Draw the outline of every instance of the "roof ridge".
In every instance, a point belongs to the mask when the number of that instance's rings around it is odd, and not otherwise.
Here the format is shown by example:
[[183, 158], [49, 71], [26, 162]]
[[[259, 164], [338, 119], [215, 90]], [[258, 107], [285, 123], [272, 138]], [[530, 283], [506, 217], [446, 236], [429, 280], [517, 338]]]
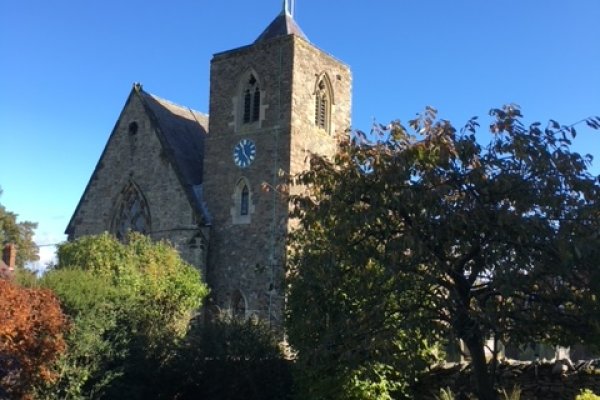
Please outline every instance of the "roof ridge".
[[162, 103], [166, 103], [173, 106], [189, 111], [192, 113], [195, 113], [208, 116], [208, 114], [202, 112], [194, 109], [188, 106], [177, 103], [174, 102], [168, 99], [161, 97], [149, 92], [145, 91], [142, 88], [141, 91], [145, 94], [150, 96], [156, 100]]

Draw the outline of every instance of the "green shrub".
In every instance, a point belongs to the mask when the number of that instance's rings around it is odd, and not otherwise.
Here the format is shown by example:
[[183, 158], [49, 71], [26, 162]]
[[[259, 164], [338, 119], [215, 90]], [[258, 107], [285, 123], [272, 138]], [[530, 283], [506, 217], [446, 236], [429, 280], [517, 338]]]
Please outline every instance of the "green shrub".
[[584, 389], [586, 390], [582, 390], [579, 395], [574, 399], [577, 400], [600, 400], [600, 396], [599, 396], [595, 394], [590, 390], [588, 389]]
[[175, 249], [165, 242], [154, 242], [140, 234], [130, 234], [126, 245], [107, 234], [86, 237], [61, 245], [58, 252], [59, 263], [40, 280], [41, 285], [54, 291], [72, 322], [72, 329], [67, 337], [67, 351], [56, 367], [59, 377], [55, 384], [39, 388], [37, 399], [145, 398], [149, 382], [155, 382], [160, 368], [172, 355], [179, 342], [186, 335], [191, 317], [197, 310], [208, 291], [197, 269], [183, 261]]
[[441, 388], [440, 391], [439, 395], [435, 395], [436, 400], [455, 400], [455, 396], [451, 389], [448, 387], [446, 388]]
[[513, 391], [507, 392], [506, 389], [502, 389], [502, 393], [504, 400], [520, 400], [521, 396], [521, 391], [520, 387], [516, 386], [514, 386], [512, 390]]
[[153, 394], [153, 398], [164, 399], [195, 400], [200, 398], [204, 400], [282, 400], [289, 399], [291, 395], [292, 381], [291, 373], [292, 363], [284, 359], [276, 337], [270, 329], [263, 324], [227, 318], [223, 318], [215, 321], [198, 324], [193, 327], [177, 349], [175, 357], [163, 368], [163, 374], [160, 378], [160, 385]]

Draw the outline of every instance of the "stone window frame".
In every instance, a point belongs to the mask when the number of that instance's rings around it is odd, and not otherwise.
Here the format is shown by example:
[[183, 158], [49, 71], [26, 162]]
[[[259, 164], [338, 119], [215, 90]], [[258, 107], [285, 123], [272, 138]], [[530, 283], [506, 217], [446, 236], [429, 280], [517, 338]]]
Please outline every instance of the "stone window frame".
[[265, 94], [264, 83], [259, 75], [253, 68], [250, 68], [240, 76], [236, 93], [232, 100], [233, 104], [233, 109], [232, 113], [234, 119], [232, 124], [235, 128], [235, 132], [245, 132], [260, 129], [265, 118], [266, 109], [270, 106], [264, 103], [266, 98]]
[[317, 128], [322, 130], [329, 134], [332, 132], [332, 119], [334, 104], [335, 106], [334, 92], [331, 80], [326, 72], [321, 72], [317, 77], [313, 94], [314, 102], [314, 124]]
[[232, 200], [232, 205], [230, 209], [230, 213], [232, 218], [232, 223], [235, 225], [251, 224], [251, 215], [255, 212], [255, 207], [253, 203], [253, 191], [248, 179], [244, 177], [240, 177], [237, 181], [233, 191]]
[[128, 231], [133, 231], [145, 234], [149, 234], [151, 230], [152, 219], [149, 205], [147, 200], [139, 186], [131, 179], [123, 188], [119, 194], [112, 213], [110, 232], [120, 240], [125, 240]]

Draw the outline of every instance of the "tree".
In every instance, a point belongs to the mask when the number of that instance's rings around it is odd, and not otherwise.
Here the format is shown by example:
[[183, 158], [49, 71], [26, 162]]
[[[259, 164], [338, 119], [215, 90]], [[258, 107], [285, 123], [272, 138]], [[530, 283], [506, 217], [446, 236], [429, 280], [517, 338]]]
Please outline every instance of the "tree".
[[130, 234], [125, 245], [108, 234], [82, 238], [60, 246], [58, 252], [58, 265], [44, 276], [40, 283], [56, 293], [72, 321], [73, 327], [67, 338], [68, 351], [57, 363], [58, 378], [53, 384], [40, 387], [37, 394], [41, 398], [93, 398], [100, 397], [141, 398], [145, 386], [154, 379], [161, 364], [169, 358], [173, 349], [186, 333], [191, 319], [197, 311], [208, 291], [197, 269], [183, 261], [175, 249], [165, 242], [156, 243], [139, 234]]
[[[16, 245], [17, 249], [16, 266], [23, 268], [26, 262], [39, 260], [37, 244], [33, 241], [34, 230], [38, 227], [36, 223], [27, 221], [17, 222], [18, 215], [9, 211], [0, 203], [0, 245], [4, 245], [8, 243], [12, 243]], [[0, 195], [3, 193], [0, 188]]]
[[65, 349], [64, 333], [68, 330], [67, 319], [61, 310], [58, 300], [49, 290], [41, 289], [29, 289], [20, 287], [4, 279], [0, 279], [0, 399], [7, 395], [11, 398], [29, 398], [32, 388], [37, 384], [44, 382], [51, 382], [56, 379], [56, 375], [51, 368], [54, 362]]
[[[432, 316], [429, 312], [407, 312], [418, 296], [424, 301], [425, 288], [419, 288], [422, 282], [415, 281], [408, 285], [409, 279], [398, 280], [398, 275], [403, 272], [387, 269], [377, 261], [377, 242], [371, 239], [352, 245], [340, 239], [343, 228], [335, 215], [340, 211], [329, 208], [331, 218], [320, 218], [324, 215], [303, 215], [304, 229], [296, 230], [291, 237], [292, 249], [290, 260], [291, 270], [288, 279], [291, 288], [287, 301], [287, 328], [289, 340], [297, 354], [297, 376], [298, 398], [323, 399], [388, 399], [411, 398], [410, 385], [419, 373], [436, 360], [436, 330], [421, 328]], [[407, 283], [401, 290], [398, 286]]]
[[[491, 110], [491, 142], [485, 147], [476, 141], [477, 119], [471, 119], [459, 133], [448, 121], [437, 120], [435, 109], [429, 108], [410, 123], [413, 135], [398, 122], [374, 129], [375, 142], [359, 131], [351, 141], [345, 141], [333, 161], [314, 156], [311, 170], [294, 178], [308, 190], [292, 197], [301, 230], [294, 235], [290, 281], [290, 327], [302, 326], [303, 312], [312, 312], [324, 328], [305, 323], [306, 334], [324, 349], [325, 333], [343, 335], [345, 331], [333, 324], [328, 330], [326, 323], [332, 312], [344, 314], [340, 317], [360, 322], [342, 327], [356, 336], [366, 337], [379, 331], [396, 312], [425, 317], [416, 321], [421, 330], [444, 330], [447, 336], [461, 339], [470, 351], [479, 399], [497, 399], [485, 354], [485, 339], [491, 338], [518, 343], [537, 341], [597, 341], [600, 286], [600, 179], [587, 171], [593, 158], [570, 151], [576, 128], [551, 121], [545, 129], [537, 122], [525, 128], [519, 108], [513, 105]], [[326, 313], [324, 295], [352, 296], [343, 300], [356, 310], [339, 307], [340, 301], [328, 303], [336, 308]], [[307, 340], [290, 332], [291, 345], [299, 347], [299, 358], [308, 351]], [[386, 314], [390, 293], [408, 300]], [[356, 293], [348, 290], [348, 280], [359, 280], [366, 290]], [[600, 117], [585, 120], [591, 128], [600, 129]], [[371, 264], [384, 279], [375, 281], [368, 269]]]

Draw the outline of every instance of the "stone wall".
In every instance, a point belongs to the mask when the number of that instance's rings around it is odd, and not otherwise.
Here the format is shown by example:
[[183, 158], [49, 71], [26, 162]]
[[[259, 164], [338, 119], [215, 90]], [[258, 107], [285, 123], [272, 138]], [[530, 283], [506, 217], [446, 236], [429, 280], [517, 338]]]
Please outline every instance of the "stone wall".
[[[521, 400], [573, 400], [582, 389], [590, 389], [595, 393], [600, 394], [600, 360], [593, 360], [574, 363], [560, 361], [556, 362], [539, 364], [522, 362], [503, 362], [498, 365], [497, 376], [499, 386], [504, 387], [509, 392], [516, 384], [522, 391]], [[435, 400], [440, 388], [450, 388], [457, 396], [461, 393], [466, 395], [465, 399], [476, 399], [472, 393], [474, 382], [472, 378], [470, 364], [447, 364], [432, 368], [420, 382], [416, 389], [418, 394], [415, 398], [425, 400]]]

